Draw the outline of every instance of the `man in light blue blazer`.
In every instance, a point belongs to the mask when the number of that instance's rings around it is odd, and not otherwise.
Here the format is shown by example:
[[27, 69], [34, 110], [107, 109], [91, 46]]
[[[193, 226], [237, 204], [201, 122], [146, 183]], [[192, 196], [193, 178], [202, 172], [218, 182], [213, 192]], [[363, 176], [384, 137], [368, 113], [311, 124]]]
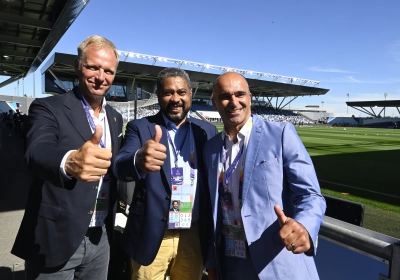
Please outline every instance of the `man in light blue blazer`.
[[221, 75], [214, 84], [212, 101], [215, 108], [220, 114], [224, 124], [224, 130], [206, 142], [203, 151], [210, 195], [210, 208], [209, 219], [213, 221], [213, 231], [209, 235], [209, 247], [206, 265], [210, 279], [292, 279], [319, 279], [313, 257], [316, 253], [318, 232], [326, 209], [326, 204], [321, 192], [312, 162], [292, 124], [264, 121], [251, 114], [251, 95], [246, 79], [238, 73], [228, 72]]

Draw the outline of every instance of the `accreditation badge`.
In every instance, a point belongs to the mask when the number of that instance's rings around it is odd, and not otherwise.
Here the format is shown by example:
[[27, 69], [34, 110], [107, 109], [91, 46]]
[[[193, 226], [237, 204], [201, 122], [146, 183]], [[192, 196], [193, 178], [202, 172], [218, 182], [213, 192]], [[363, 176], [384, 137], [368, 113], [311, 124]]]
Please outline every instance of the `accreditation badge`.
[[91, 221], [89, 227], [94, 227], [103, 226], [104, 222], [105, 219], [107, 215], [107, 211], [108, 193], [106, 192], [101, 192], [99, 196], [97, 198], [95, 204], [94, 210]]
[[171, 204], [169, 213], [168, 228], [171, 229], [188, 229], [191, 227], [192, 215], [192, 211], [194, 199], [193, 187], [187, 184], [181, 185], [173, 185], [172, 187]]

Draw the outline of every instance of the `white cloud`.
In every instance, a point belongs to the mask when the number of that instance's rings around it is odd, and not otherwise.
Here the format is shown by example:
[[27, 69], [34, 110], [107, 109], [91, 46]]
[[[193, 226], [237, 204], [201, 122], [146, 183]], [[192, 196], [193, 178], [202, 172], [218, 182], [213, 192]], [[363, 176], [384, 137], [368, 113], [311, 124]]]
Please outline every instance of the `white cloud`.
[[382, 84], [391, 83], [390, 81], [378, 80], [361, 80], [357, 79], [352, 76], [348, 76], [346, 77], [338, 78], [334, 78], [329, 80], [325, 80], [325, 82], [340, 83], [352, 83], [369, 84]]
[[309, 67], [308, 70], [316, 72], [320, 72], [337, 73], [355, 73], [353, 72], [336, 68], [322, 68], [318, 66], [311, 66], [313, 67]]

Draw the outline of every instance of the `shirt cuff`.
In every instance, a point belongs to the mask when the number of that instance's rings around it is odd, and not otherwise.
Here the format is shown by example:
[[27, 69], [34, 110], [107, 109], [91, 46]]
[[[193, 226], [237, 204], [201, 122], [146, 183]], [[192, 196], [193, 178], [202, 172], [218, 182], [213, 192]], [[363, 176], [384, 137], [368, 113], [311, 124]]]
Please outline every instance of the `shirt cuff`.
[[138, 149], [135, 153], [134, 158], [134, 166], [136, 173], [136, 175], [137, 173], [139, 178], [137, 179], [144, 179], [146, 175], [146, 173], [141, 171], [137, 169], [136, 164], [136, 157], [138, 151], [139, 151]]
[[69, 180], [72, 179], [72, 176], [70, 176], [66, 173], [65, 168], [65, 164], [68, 157], [72, 152], [77, 151], [75, 150], [71, 150], [67, 152], [64, 156], [61, 162], [60, 167], [60, 172], [62, 176], [65, 180]]

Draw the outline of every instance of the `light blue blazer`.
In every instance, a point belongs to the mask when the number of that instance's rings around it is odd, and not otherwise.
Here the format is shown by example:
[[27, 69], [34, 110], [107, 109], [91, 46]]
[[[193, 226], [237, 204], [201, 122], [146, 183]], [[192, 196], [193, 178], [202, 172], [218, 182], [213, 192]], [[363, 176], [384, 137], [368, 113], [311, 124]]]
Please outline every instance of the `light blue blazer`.
[[[326, 204], [321, 192], [312, 161], [291, 123], [281, 123], [264, 121], [253, 115], [253, 125], [247, 150], [245, 163], [241, 214], [252, 261], [260, 279], [289, 279], [294, 280], [319, 279], [313, 256], [316, 252], [317, 244], [317, 236], [326, 208]], [[213, 233], [210, 232], [208, 256], [206, 262], [206, 267], [218, 267], [223, 270], [220, 264], [219, 252], [220, 230], [222, 223], [218, 199], [218, 168], [223, 143], [221, 133], [208, 140], [204, 147], [204, 160], [207, 171], [208, 183], [214, 227]], [[294, 254], [285, 248], [278, 234], [280, 228], [274, 209], [274, 205], [279, 205], [284, 211], [286, 216], [293, 218], [308, 230], [314, 249], [306, 254]]]

